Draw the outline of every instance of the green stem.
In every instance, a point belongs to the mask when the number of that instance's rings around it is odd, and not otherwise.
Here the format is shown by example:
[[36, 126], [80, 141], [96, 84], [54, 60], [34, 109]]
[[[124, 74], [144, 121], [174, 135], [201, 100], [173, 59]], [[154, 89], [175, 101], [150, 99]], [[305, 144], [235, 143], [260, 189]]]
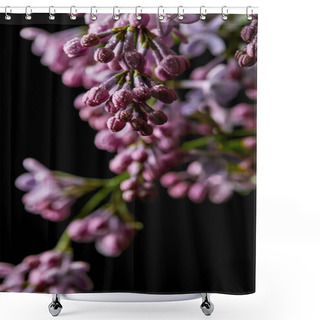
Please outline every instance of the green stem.
[[211, 136], [204, 136], [193, 140], [187, 141], [182, 144], [182, 149], [186, 151], [187, 151], [204, 146], [208, 145], [209, 143], [213, 141], [213, 137]]

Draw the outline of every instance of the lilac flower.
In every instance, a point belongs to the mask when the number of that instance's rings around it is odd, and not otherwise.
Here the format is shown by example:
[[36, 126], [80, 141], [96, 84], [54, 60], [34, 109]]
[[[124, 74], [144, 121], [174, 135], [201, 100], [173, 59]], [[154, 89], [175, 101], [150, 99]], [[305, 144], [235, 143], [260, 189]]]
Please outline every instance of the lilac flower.
[[254, 188], [254, 184], [251, 180], [252, 174], [249, 170], [244, 171], [241, 166], [242, 162], [240, 158], [234, 158], [233, 161], [236, 160], [239, 165], [239, 170], [234, 172], [229, 172], [227, 169], [227, 161], [223, 158], [223, 154], [217, 154], [214, 158], [210, 157], [203, 157], [190, 163], [186, 171], [180, 172], [169, 172], [163, 175], [160, 180], [163, 186], [168, 188], [168, 193], [175, 198], [181, 198], [187, 196], [194, 202], [198, 203], [203, 202], [206, 197], [213, 203], [222, 203], [230, 198], [234, 191], [242, 192], [251, 190]]
[[30, 173], [25, 173], [18, 177], [15, 183], [18, 188], [27, 192], [22, 199], [26, 210], [32, 213], [39, 214], [45, 219], [53, 221], [60, 221], [66, 219], [70, 214], [70, 209], [76, 198], [70, 195], [67, 195], [66, 191], [68, 187], [81, 186], [85, 182], [81, 179], [62, 177], [55, 177], [53, 173], [36, 160], [31, 158], [28, 158], [23, 161], [23, 165]]
[[70, 293], [88, 291], [92, 289], [93, 285], [86, 273], [89, 271], [89, 264], [81, 261], [72, 261], [72, 254], [51, 250], [40, 254], [26, 257], [21, 263], [16, 266], [5, 263], [0, 263], [0, 278], [3, 278], [3, 282], [0, 286], [0, 291], [17, 292], [25, 292], [58, 293]]
[[224, 41], [217, 35], [217, 31], [220, 27], [222, 25], [223, 21], [219, 15], [207, 23], [200, 21], [190, 24], [185, 24], [180, 26], [180, 29], [183, 34], [187, 36], [188, 40], [188, 43], [182, 43], [180, 46], [180, 52], [185, 55], [193, 57], [199, 56], [208, 48], [212, 55], [216, 56], [222, 53], [226, 48]]
[[241, 37], [244, 41], [248, 43], [246, 47], [238, 50], [235, 54], [235, 59], [237, 60], [240, 67], [250, 67], [254, 65], [256, 63], [257, 59], [257, 35], [258, 19], [258, 15], [252, 15], [253, 18], [250, 24], [251, 25], [244, 26], [241, 32]]
[[67, 229], [68, 233], [72, 240], [79, 242], [90, 242], [95, 241], [98, 252], [106, 256], [118, 256], [128, 247], [135, 233], [135, 229], [126, 223], [122, 221], [110, 211], [101, 207], [83, 219], [79, 219], [71, 222]]

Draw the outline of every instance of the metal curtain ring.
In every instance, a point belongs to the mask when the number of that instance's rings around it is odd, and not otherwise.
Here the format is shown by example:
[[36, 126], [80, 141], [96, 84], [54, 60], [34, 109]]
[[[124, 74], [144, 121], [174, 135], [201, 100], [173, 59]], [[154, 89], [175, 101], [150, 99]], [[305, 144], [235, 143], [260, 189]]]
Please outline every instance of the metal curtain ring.
[[55, 14], [54, 16], [55, 12], [54, 6], [50, 6], [49, 9], [49, 20], [55, 20]]
[[90, 10], [90, 16], [92, 21], [94, 21], [98, 18], [97, 17], [93, 12], [93, 9], [95, 9], [95, 13], [97, 13], [97, 10], [95, 6], [92, 6]]
[[75, 6], [71, 6], [70, 9], [70, 19], [72, 20], [76, 20], [76, 16], [75, 15], [77, 12], [77, 10]]
[[[183, 6], [179, 6], [177, 9], [178, 18], [179, 20], [183, 20], [184, 16], [184, 10]], [[181, 11], [183, 12], [180, 12]]]
[[205, 6], [201, 6], [200, 9], [200, 19], [202, 20], [206, 20], [206, 18], [207, 10]]
[[[120, 14], [120, 10], [118, 6], [114, 6], [116, 7], [113, 7], [113, 18], [116, 22], [117, 21], [120, 19], [119, 14]], [[117, 14], [116, 12], [117, 9]]]
[[221, 10], [221, 15], [223, 20], [226, 21], [228, 18], [228, 10], [227, 6], [223, 6]]
[[[135, 16], [136, 20], [141, 20], [142, 18], [142, 16], [140, 14], [142, 14], [142, 10], [141, 6], [136, 6], [135, 9]], [[140, 13], [139, 15], [138, 12], [138, 7], [139, 9]]]
[[[157, 12], [158, 18], [160, 21], [164, 20], [164, 10], [163, 6], [158, 6], [158, 8]], [[162, 13], [160, 13], [160, 9], [162, 9]]]
[[32, 18], [31, 13], [32, 15], [32, 10], [30, 6], [26, 6], [25, 9], [25, 19], [27, 20], [31, 20]]
[[[253, 19], [252, 14], [253, 14], [253, 10], [251, 6], [248, 6], [246, 9], [246, 17], [248, 21], [251, 21]], [[249, 8], [251, 8], [251, 12], [249, 15]]]
[[12, 16], [7, 13], [10, 12], [11, 14], [11, 10], [10, 8], [9, 10], [10, 6], [6, 6], [5, 9], [5, 20], [11, 20]]

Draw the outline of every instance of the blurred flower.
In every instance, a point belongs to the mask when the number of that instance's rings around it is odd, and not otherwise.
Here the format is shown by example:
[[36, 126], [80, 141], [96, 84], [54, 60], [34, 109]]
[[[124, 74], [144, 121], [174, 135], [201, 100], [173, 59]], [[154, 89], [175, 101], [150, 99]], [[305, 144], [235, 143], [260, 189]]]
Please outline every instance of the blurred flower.
[[26, 257], [21, 263], [16, 266], [5, 263], [0, 263], [0, 278], [3, 278], [3, 282], [0, 285], [0, 291], [17, 292], [36, 292], [57, 294], [60, 293], [70, 293], [88, 291], [92, 289], [93, 285], [86, 273], [88, 272], [90, 267], [87, 263], [80, 261], [72, 261], [72, 254], [51, 250], [40, 254]]
[[217, 31], [223, 23], [220, 15], [212, 19], [210, 22], [206, 23], [202, 21], [198, 21], [194, 23], [181, 25], [180, 28], [181, 32], [187, 37], [189, 43], [182, 43], [180, 46], [180, 52], [186, 56], [197, 57], [204, 53], [204, 51], [208, 48], [212, 55], [216, 56], [222, 53], [226, 48], [224, 41], [217, 35]]
[[18, 188], [27, 192], [22, 199], [26, 210], [32, 213], [39, 214], [44, 218], [53, 221], [58, 221], [66, 219], [70, 214], [70, 209], [76, 198], [74, 195], [67, 195], [66, 190], [70, 187], [82, 186], [84, 184], [84, 180], [80, 178], [70, 177], [65, 176], [59, 177], [54, 176], [53, 172], [48, 169], [36, 160], [31, 158], [27, 158], [23, 161], [23, 165], [29, 172], [21, 175], [16, 179], [15, 183]]

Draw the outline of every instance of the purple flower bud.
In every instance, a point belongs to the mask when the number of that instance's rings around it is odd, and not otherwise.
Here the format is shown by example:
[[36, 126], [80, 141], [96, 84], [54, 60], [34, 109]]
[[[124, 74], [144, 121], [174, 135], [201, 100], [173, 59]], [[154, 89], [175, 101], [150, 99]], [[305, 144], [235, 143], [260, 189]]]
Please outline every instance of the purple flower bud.
[[115, 232], [111, 233], [108, 234], [97, 241], [96, 244], [97, 251], [106, 256], [119, 256], [129, 245], [133, 236], [134, 236], [134, 231], [132, 228], [126, 227]]
[[40, 263], [40, 260], [38, 255], [30, 255], [32, 256], [27, 256], [22, 262], [22, 264], [26, 265], [28, 269], [33, 269], [38, 267]]
[[240, 67], [248, 67], [253, 66], [256, 62], [256, 58], [254, 57], [250, 57], [246, 52], [241, 49], [242, 50], [238, 50], [235, 54], [235, 57], [237, 60]]
[[177, 183], [170, 188], [169, 188], [168, 192], [171, 197], [176, 198], [180, 198], [184, 197], [188, 194], [189, 186], [190, 188], [190, 183], [186, 181], [182, 181]]
[[148, 158], [148, 154], [144, 148], [137, 148], [137, 149], [133, 151], [131, 155], [133, 160], [141, 163], [145, 162]]
[[164, 103], [169, 104], [176, 100], [177, 98], [175, 91], [169, 88], [164, 85], [160, 84], [161, 85], [157, 85], [151, 88], [151, 93], [153, 97], [159, 100]]
[[94, 33], [84, 35], [81, 39], [81, 45], [85, 47], [90, 47], [98, 45], [100, 43], [100, 39], [99, 35]]
[[94, 57], [95, 61], [103, 63], [107, 63], [111, 61], [114, 57], [115, 56], [113, 51], [111, 49], [107, 48], [98, 48], [94, 53]]
[[51, 250], [49, 251], [47, 251], [41, 254], [39, 260], [40, 258], [40, 263], [48, 267], [49, 268], [55, 267], [60, 265], [62, 261], [62, 253], [57, 251]]
[[119, 109], [115, 107], [112, 101], [112, 99], [109, 99], [105, 104], [105, 111], [109, 113], [116, 113], [118, 110]]
[[150, 122], [157, 125], [161, 125], [167, 122], [168, 120], [168, 118], [166, 114], [160, 110], [156, 110], [150, 113], [149, 112], [148, 118]]
[[114, 93], [112, 97], [112, 101], [115, 107], [118, 108], [122, 108], [127, 106], [131, 103], [133, 99], [133, 95], [131, 91], [129, 90], [124, 89], [120, 89]]
[[147, 14], [141, 14], [141, 19], [139, 20], [136, 19], [136, 15], [134, 14], [129, 14], [128, 20], [129, 20], [130, 25], [134, 26], [135, 27], [142, 28], [148, 25], [148, 24], [150, 20], [150, 16]]
[[188, 191], [188, 195], [191, 201], [192, 200], [194, 202], [199, 203], [203, 202], [207, 194], [207, 189], [204, 183], [196, 183], [192, 185], [191, 186]]
[[241, 36], [244, 41], [248, 42], [252, 41], [253, 37], [256, 35], [257, 31], [256, 27], [253, 27], [250, 25], [246, 26], [244, 26], [241, 32]]
[[149, 182], [145, 182], [143, 186], [138, 192], [138, 197], [143, 201], [150, 201], [154, 200], [157, 195], [157, 190], [154, 184]]
[[77, 37], [66, 42], [63, 47], [64, 52], [66, 53], [69, 58], [71, 58], [83, 56], [89, 53], [89, 49], [81, 45], [80, 41], [81, 40]]
[[122, 68], [119, 63], [119, 60], [116, 58], [113, 59], [113, 60], [108, 63], [108, 65], [109, 69], [113, 71], [117, 71], [122, 70]]
[[181, 181], [181, 178], [179, 174], [175, 172], [168, 172], [162, 176], [160, 180], [161, 184], [165, 187], [169, 187], [174, 185]]
[[136, 197], [137, 196], [137, 192], [133, 190], [127, 190], [122, 193], [122, 197], [124, 201], [129, 202], [133, 201]]
[[126, 123], [122, 121], [120, 121], [115, 117], [110, 117], [107, 122], [107, 126], [112, 132], [116, 132], [120, 131], [125, 127]]
[[115, 116], [119, 121], [128, 122], [130, 122], [132, 119], [132, 114], [133, 116], [132, 111], [133, 113], [132, 108], [128, 108], [124, 110], [122, 110], [117, 112]]
[[247, 45], [246, 50], [246, 51], [248, 55], [249, 56], [253, 58], [256, 58], [257, 56], [257, 42], [255, 41], [253, 41]]
[[150, 89], [144, 86], [140, 86], [142, 87], [137, 87], [132, 90], [133, 98], [134, 101], [136, 102], [140, 102], [145, 101], [151, 98], [151, 93]]
[[109, 98], [109, 92], [102, 86], [97, 86], [99, 87], [94, 87], [92, 88], [84, 94], [82, 100], [86, 105], [91, 106], [95, 106], [99, 105], [104, 102]]
[[174, 77], [174, 75], [171, 75], [166, 72], [159, 64], [155, 69], [154, 71], [157, 78], [161, 80], [161, 81], [165, 81], [172, 80]]
[[132, 190], [136, 190], [139, 186], [139, 182], [137, 177], [130, 177], [130, 178], [125, 180], [121, 182], [120, 187], [121, 190], [123, 191]]
[[188, 61], [184, 56], [174, 55], [168, 55], [161, 61], [160, 65], [166, 73], [172, 76], [177, 76], [181, 74], [187, 69], [189, 65]]
[[88, 224], [87, 229], [88, 227], [88, 233], [94, 236], [101, 236], [106, 234], [109, 230], [109, 221], [108, 221], [111, 214], [105, 214], [101, 215], [97, 215], [88, 219]]
[[150, 125], [146, 123], [147, 124], [143, 125], [139, 131], [139, 133], [143, 136], [148, 136], [152, 135], [153, 131], [153, 127]]
[[127, 167], [131, 164], [132, 160], [132, 159], [131, 155], [123, 152], [116, 155], [109, 163], [110, 170], [118, 174], [123, 172], [127, 170]]
[[77, 87], [82, 85], [83, 81], [83, 69], [81, 68], [69, 68], [63, 73], [62, 77], [62, 81], [66, 86], [73, 87]]
[[243, 138], [242, 143], [244, 147], [250, 150], [254, 150], [256, 146], [256, 137], [245, 137], [247, 138]]
[[119, 58], [119, 63], [123, 70], [136, 70], [143, 71], [145, 63], [145, 61], [144, 57], [141, 53], [134, 51], [128, 51], [123, 53], [122, 53], [120, 57]]
[[95, 238], [91, 236], [88, 231], [88, 222], [82, 219], [78, 219], [71, 222], [68, 227], [67, 230], [68, 235], [70, 236], [72, 240], [79, 242], [86, 242], [91, 241]]

